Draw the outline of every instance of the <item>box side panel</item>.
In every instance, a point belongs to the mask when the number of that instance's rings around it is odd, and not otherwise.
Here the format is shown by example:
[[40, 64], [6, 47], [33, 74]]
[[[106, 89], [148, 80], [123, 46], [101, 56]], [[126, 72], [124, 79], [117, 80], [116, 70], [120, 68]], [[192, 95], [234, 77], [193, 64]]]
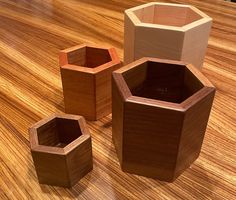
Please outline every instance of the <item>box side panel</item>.
[[214, 97], [215, 90], [211, 90], [211, 92], [202, 99], [194, 104], [186, 111], [184, 121], [183, 127], [181, 135], [180, 143], [177, 160], [176, 169], [176, 177], [184, 170], [190, 166], [198, 157], [200, 152], [204, 137], [209, 117]]
[[124, 64], [128, 64], [134, 61], [134, 51], [135, 45], [134, 47], [135, 31], [135, 26], [125, 12], [124, 27]]
[[152, 6], [144, 7], [144, 8], [133, 11], [134, 14], [138, 17], [141, 22], [146, 23], [153, 23], [154, 19], [154, 17], [155, 5], [150, 5]]
[[119, 161], [122, 165], [123, 153], [123, 116], [124, 104], [124, 100], [121, 95], [114, 80], [114, 77], [112, 80], [112, 139], [115, 146]]
[[128, 102], [125, 104], [124, 119], [124, 130], [123, 147], [124, 151], [123, 164], [123, 170], [132, 173], [167, 181], [171, 181], [173, 177], [176, 161], [179, 140], [183, 119], [183, 113], [176, 111], [133, 102]]
[[92, 149], [91, 138], [90, 136], [88, 139], [87, 139], [82, 143], [74, 149], [66, 156], [67, 160], [67, 169], [69, 173], [69, 177], [71, 186], [73, 186], [75, 184], [89, 172], [93, 169]]
[[57, 186], [70, 187], [70, 184], [66, 166], [66, 160], [65, 156], [41, 152], [33, 151], [31, 151], [34, 163], [38, 178], [39, 182], [39, 183], [44, 184], [53, 185]]
[[143, 84], [147, 77], [147, 62], [140, 64], [139, 67], [133, 68], [127, 71], [122, 74], [125, 81], [130, 90], [131, 90], [138, 87], [138, 86]]
[[111, 113], [111, 97], [112, 99], [111, 91], [111, 87], [112, 83], [111, 82], [112, 72], [120, 67], [120, 63], [116, 65], [112, 66], [96, 74], [96, 114], [96, 118], [98, 119], [107, 115]]
[[157, 28], [151, 27], [142, 27], [140, 26], [135, 28], [135, 47], [134, 60], [136, 60], [143, 57], [154, 57], [163, 59], [180, 60], [181, 58], [182, 49], [184, 36], [184, 33], [180, 31]]
[[66, 69], [61, 68], [61, 74], [63, 89], [65, 108], [65, 112], [71, 114], [76, 114], [84, 116], [86, 119], [93, 120], [95, 119], [95, 113], [96, 115], [95, 108], [95, 78], [93, 74], [78, 71]]
[[193, 64], [195, 67], [200, 68], [202, 67], [205, 55], [208, 42], [209, 35], [211, 27], [211, 21], [209, 21], [202, 24], [201, 24], [192, 28], [191, 29], [186, 31], [185, 34], [181, 59], [183, 61]]
[[187, 9], [185, 7], [169, 6], [163, 5], [159, 5], [155, 7], [154, 22], [152, 23], [168, 26], [175, 26], [180, 27], [184, 25], [185, 23], [187, 13]]

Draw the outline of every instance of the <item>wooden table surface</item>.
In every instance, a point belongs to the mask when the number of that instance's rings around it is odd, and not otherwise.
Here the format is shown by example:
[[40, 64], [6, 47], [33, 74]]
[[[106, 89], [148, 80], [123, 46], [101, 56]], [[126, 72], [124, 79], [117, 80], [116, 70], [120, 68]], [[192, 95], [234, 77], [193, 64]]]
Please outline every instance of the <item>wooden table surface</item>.
[[236, 147], [236, 65], [236, 4], [217, 0], [180, 0], [168, 2], [191, 3], [212, 17], [214, 21], [204, 65], [203, 72], [216, 87], [217, 91], [202, 149], [199, 159], [173, 183], [167, 183], [139, 176], [123, 173], [120, 168], [111, 138], [111, 115], [94, 122], [88, 122], [93, 140], [94, 170], [90, 173], [71, 189], [67, 189], [38, 184], [29, 148], [29, 140], [28, 127], [39, 120], [55, 112], [61, 113], [64, 109], [62, 89], [58, 64], [58, 53], [60, 49], [64, 49], [74, 45], [86, 42], [97, 44], [113, 45], [118, 51], [121, 58], [123, 57], [123, 10], [144, 3], [146, 0], [60, 0], [0, 0], [0, 199], [70, 199], [74, 198], [83, 199], [183, 199], [224, 199], [231, 200], [236, 199], [235, 193], [236, 189], [236, 157], [235, 153]]

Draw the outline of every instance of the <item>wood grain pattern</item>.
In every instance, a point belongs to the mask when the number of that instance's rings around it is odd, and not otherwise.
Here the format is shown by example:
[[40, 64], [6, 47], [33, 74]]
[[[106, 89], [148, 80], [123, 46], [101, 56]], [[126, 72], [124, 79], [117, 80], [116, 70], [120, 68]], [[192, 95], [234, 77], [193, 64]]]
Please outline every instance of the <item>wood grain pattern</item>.
[[65, 110], [66, 113], [73, 114], [83, 115], [86, 119], [91, 120], [96, 120], [106, 116], [111, 113], [111, 73], [120, 67], [120, 61], [116, 52], [115, 48], [109, 48], [98, 46], [90, 45], [79, 45], [60, 51], [59, 58], [60, 67], [63, 90]]
[[89, 172], [93, 169], [92, 154], [92, 147], [90, 134], [84, 118], [80, 116], [64, 114], [55, 114], [51, 116], [41, 120], [35, 124], [29, 129], [31, 152], [39, 183], [57, 186], [67, 187], [71, 187], [74, 185]]
[[112, 136], [119, 159], [122, 170], [131, 173], [159, 179], [165, 181], [172, 182], [198, 158], [201, 148], [215, 92], [215, 88], [194, 66], [180, 62], [160, 59], [148, 58], [142, 58], [142, 59], [123, 67], [113, 73], [113, 107], [112, 114], [113, 118], [112, 127]]
[[198, 9], [190, 5], [186, 5], [152, 2], [129, 9], [125, 11], [125, 21], [124, 38], [125, 42], [124, 47], [124, 62], [127, 64], [143, 57], [155, 57], [165, 59], [178, 60], [187, 62], [192, 64], [196, 67], [200, 69], [202, 66], [208, 41], [209, 34], [211, 29], [212, 19]]
[[[94, 169], [71, 189], [41, 185], [39, 185], [30, 152], [28, 127], [43, 118], [55, 112], [64, 112], [62, 89], [58, 59], [59, 51], [85, 42], [113, 46], [118, 50], [118, 54], [122, 59], [123, 49], [124, 10], [148, 2], [144, 0], [132, 0], [128, 1], [118, 0], [78, 0], [70, 0], [64, 1], [60, 0], [34, 0], [28, 1], [0, 0], [0, 138], [0, 199], [40, 199], [45, 200], [68, 199], [88, 199], [92, 200], [123, 199], [212, 199], [217, 200], [228, 199], [235, 199], [236, 182], [235, 177], [236, 156], [235, 151], [236, 129], [235, 125], [236, 91], [235, 65], [236, 59], [236, 4], [227, 2], [211, 0], [191, 0], [192, 4], [213, 18], [213, 23], [204, 65], [202, 70], [205, 76], [215, 85], [217, 90], [202, 149], [200, 156], [194, 164], [187, 170], [173, 183], [168, 184], [156, 180], [128, 174], [121, 171], [118, 160], [112, 140], [111, 125], [111, 115], [107, 116], [96, 122], [88, 122], [93, 142]], [[174, 3], [191, 3], [186, 0], [167, 1]]]

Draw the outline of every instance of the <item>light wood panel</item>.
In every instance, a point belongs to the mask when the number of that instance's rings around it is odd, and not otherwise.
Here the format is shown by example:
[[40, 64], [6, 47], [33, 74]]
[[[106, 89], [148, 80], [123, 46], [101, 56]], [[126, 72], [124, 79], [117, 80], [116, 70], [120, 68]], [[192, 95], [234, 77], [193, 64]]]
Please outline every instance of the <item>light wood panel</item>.
[[[146, 3], [146, 0], [98, 0], [69, 0], [65, 1], [39, 0], [24, 1], [10, 0], [0, 0], [0, 152], [0, 199], [71, 199], [75, 198], [82, 199], [191, 199], [235, 199], [235, 172], [236, 160], [235, 151], [236, 129], [235, 125], [236, 91], [235, 65], [236, 59], [236, 5], [228, 2], [211, 0], [191, 0], [192, 4], [213, 18], [213, 26], [209, 40], [209, 44], [203, 68], [203, 72], [211, 82], [215, 85], [217, 90], [214, 103], [200, 156], [196, 162], [173, 183], [169, 184], [155, 180], [128, 174], [121, 172], [111, 137], [111, 115], [107, 116], [96, 122], [88, 122], [92, 136], [93, 146], [94, 168], [92, 172], [85, 177], [71, 189], [67, 189], [38, 184], [36, 174], [30, 152], [28, 128], [37, 121], [56, 112], [63, 112], [64, 108], [58, 57], [59, 51], [78, 44], [86, 42], [94, 44], [102, 44], [116, 47], [121, 58], [123, 54], [123, 11], [131, 7]], [[186, 0], [168, 1], [169, 2], [190, 3]]]

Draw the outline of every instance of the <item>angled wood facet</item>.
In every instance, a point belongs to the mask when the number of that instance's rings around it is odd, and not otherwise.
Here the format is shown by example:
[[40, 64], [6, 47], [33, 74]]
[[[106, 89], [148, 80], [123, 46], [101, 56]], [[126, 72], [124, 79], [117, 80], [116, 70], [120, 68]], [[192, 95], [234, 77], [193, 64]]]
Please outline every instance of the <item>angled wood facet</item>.
[[83, 117], [79, 116], [62, 114], [64, 115], [57, 114], [45, 119], [44, 119], [35, 124], [29, 129], [31, 149], [33, 159], [39, 182], [39, 183], [52, 185], [66, 187], [71, 187], [75, 184], [93, 168], [91, 138], [86, 123]]
[[112, 136], [121, 166], [123, 171], [167, 181], [172, 181], [194, 162], [199, 155], [215, 93], [215, 88], [197, 69], [190, 64], [184, 64], [184, 62], [163, 60], [154, 58], [143, 58], [113, 72], [112, 89]]
[[155, 57], [165, 59], [184, 61], [192, 64], [198, 68], [202, 67], [211, 27], [212, 19], [196, 8], [192, 6], [176, 4], [160, 3], [154, 2], [156, 3], [150, 3], [129, 9], [125, 11], [124, 47], [124, 59], [125, 65], [142, 57]]
[[74, 114], [78, 114], [83, 116], [89, 120], [96, 120], [107, 115], [111, 113], [111, 73], [120, 67], [120, 61], [116, 52], [115, 48], [104, 48], [88, 45], [80, 45], [61, 51], [59, 56], [64, 98], [65, 108], [66, 113]]

